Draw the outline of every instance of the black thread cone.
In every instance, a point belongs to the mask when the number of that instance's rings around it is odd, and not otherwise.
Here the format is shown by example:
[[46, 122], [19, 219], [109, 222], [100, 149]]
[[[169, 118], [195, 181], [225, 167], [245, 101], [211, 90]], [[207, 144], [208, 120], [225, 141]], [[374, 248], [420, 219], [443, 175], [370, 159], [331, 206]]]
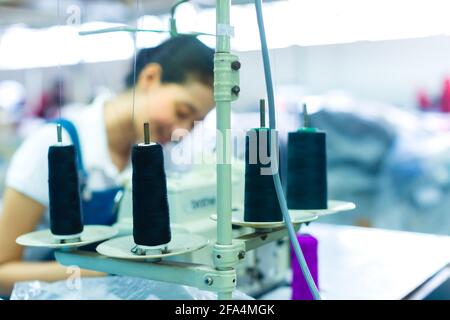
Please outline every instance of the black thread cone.
[[[261, 128], [251, 130], [247, 133], [246, 140], [246, 158], [245, 181], [245, 192], [244, 215], [244, 220], [250, 222], [271, 222], [283, 220], [281, 210], [277, 196], [272, 174], [263, 175], [261, 170], [270, 168], [272, 161], [265, 163], [272, 156], [271, 140], [277, 138], [276, 134], [272, 134], [270, 129]], [[277, 147], [279, 146], [275, 139]]]
[[83, 231], [82, 211], [79, 184], [79, 178], [78, 173], [75, 147], [71, 144], [66, 146], [50, 146], [48, 153], [48, 164], [49, 174], [48, 178], [49, 186], [49, 199], [50, 227], [52, 234], [61, 236], [77, 234]]
[[162, 147], [158, 144], [150, 145], [134, 145], [132, 152], [132, 158], [133, 172], [132, 176], [133, 190], [133, 234], [135, 243], [139, 245], [148, 246], [155, 246], [168, 243], [171, 239], [169, 208], [167, 196], [167, 190]]
[[300, 130], [300, 131], [288, 133], [288, 160], [287, 201], [289, 209], [327, 209], [327, 180], [326, 157], [326, 136], [325, 132], [318, 131]]

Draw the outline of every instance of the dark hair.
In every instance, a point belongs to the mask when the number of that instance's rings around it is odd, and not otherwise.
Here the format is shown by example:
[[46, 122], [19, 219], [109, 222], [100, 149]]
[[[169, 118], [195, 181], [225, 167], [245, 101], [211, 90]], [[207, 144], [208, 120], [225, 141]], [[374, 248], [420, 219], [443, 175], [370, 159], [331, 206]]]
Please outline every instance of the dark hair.
[[[161, 83], [176, 83], [183, 84], [190, 76], [206, 85], [213, 86], [214, 50], [206, 46], [194, 36], [176, 36], [153, 48], [146, 48], [139, 51], [136, 58], [136, 81], [144, 68], [151, 63], [158, 63], [162, 69]], [[132, 87], [134, 82], [134, 70], [133, 66], [126, 79], [126, 84], [127, 88]]]

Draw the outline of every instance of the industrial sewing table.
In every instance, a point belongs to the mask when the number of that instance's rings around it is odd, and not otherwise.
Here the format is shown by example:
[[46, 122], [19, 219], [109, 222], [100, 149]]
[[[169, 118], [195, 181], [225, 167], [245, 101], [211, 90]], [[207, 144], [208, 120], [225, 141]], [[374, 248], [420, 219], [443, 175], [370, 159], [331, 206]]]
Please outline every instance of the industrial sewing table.
[[[304, 227], [301, 231], [314, 235], [319, 241], [318, 257], [319, 261], [319, 286], [324, 299], [358, 299], [365, 300], [380, 299], [387, 300], [410, 299], [423, 299], [432, 292], [437, 286], [450, 279], [450, 236], [387, 230], [381, 229], [315, 223]], [[284, 287], [276, 290], [264, 296], [265, 299], [290, 299], [291, 292], [289, 287]], [[446, 299], [450, 299], [450, 291], [447, 287]]]

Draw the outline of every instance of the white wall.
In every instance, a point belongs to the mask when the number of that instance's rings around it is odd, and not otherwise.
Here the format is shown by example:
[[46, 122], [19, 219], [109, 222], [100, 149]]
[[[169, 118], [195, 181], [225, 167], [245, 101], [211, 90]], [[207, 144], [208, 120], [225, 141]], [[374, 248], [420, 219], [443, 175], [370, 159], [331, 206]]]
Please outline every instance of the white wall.
[[[332, 89], [341, 89], [346, 90], [361, 98], [384, 101], [407, 107], [413, 107], [415, 103], [415, 91], [422, 86], [434, 94], [440, 93], [443, 78], [450, 73], [450, 36], [437, 36], [425, 38], [371, 42], [361, 42], [323, 46], [299, 47], [271, 50], [273, 74], [276, 88], [286, 84], [297, 84], [306, 87], [310, 93], [319, 94]], [[94, 88], [99, 85], [108, 86], [115, 90], [122, 90], [124, 78], [132, 63], [128, 61], [111, 62], [62, 67], [62, 71], [69, 82], [68, 94], [71, 98], [82, 102], [90, 97]], [[265, 88], [261, 55], [259, 51], [238, 53], [243, 66], [241, 70], [241, 97], [235, 105], [235, 109], [245, 109], [252, 105], [256, 107], [259, 99], [265, 95]], [[51, 78], [59, 72], [56, 67], [47, 69], [19, 71], [0, 71], [0, 80], [15, 79], [25, 83], [31, 100], [39, 92], [39, 88], [48, 86]]]
[[[306, 87], [310, 92], [319, 94], [331, 89], [341, 89], [346, 90], [361, 98], [378, 100], [392, 103], [400, 106], [411, 107], [415, 105], [416, 89], [424, 88], [434, 94], [440, 94], [443, 78], [450, 74], [450, 36], [438, 36], [425, 38], [371, 42], [361, 42], [323, 46], [301, 47], [294, 47], [271, 51], [272, 65], [275, 81], [278, 86], [283, 84], [296, 83]], [[240, 55], [244, 65], [241, 76], [244, 101], [239, 103], [243, 105], [260, 95], [264, 87], [264, 83], [261, 60], [259, 52], [247, 52]]]
[[[240, 75], [240, 81], [241, 91], [239, 99], [234, 104], [235, 109], [245, 109], [252, 105], [256, 108], [259, 104], [259, 99], [266, 97], [266, 91], [261, 53], [257, 51], [237, 53], [242, 64]], [[276, 89], [278, 85], [291, 84], [297, 84], [300, 80], [299, 74], [300, 66], [298, 56], [298, 48], [292, 46], [291, 48], [279, 49], [270, 51], [272, 70], [272, 75]]]
[[440, 91], [443, 77], [450, 74], [450, 37], [446, 36], [428, 38], [374, 42], [362, 42], [331, 46], [303, 48], [299, 51], [306, 50], [306, 61], [307, 69], [306, 78], [301, 79], [303, 83], [307, 85], [313, 90], [318, 92], [329, 89], [338, 88], [346, 89], [361, 97], [386, 101], [405, 106], [411, 106], [415, 101], [415, 92], [418, 88], [423, 87], [436, 93]]

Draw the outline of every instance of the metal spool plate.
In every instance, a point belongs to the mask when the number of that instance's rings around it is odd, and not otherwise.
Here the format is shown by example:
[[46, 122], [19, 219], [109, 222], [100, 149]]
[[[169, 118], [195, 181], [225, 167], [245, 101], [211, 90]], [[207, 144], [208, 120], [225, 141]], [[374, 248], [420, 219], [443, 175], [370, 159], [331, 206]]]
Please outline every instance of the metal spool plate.
[[161, 259], [165, 257], [180, 255], [201, 249], [209, 243], [209, 240], [201, 236], [194, 234], [184, 232], [172, 231], [172, 240], [166, 245], [168, 250], [164, 252], [156, 249], [163, 246], [156, 246], [154, 250], [150, 250], [145, 254], [139, 255], [135, 254], [131, 251], [136, 245], [133, 236], [126, 236], [117, 238], [101, 243], [97, 248], [97, 252], [102, 255], [114, 258], [136, 260]]
[[31, 247], [42, 247], [58, 249], [70, 248], [74, 248], [109, 239], [113, 237], [117, 234], [117, 230], [113, 227], [100, 225], [88, 225], [84, 227], [82, 234], [81, 232], [80, 238], [71, 242], [62, 243], [54, 237], [49, 229], [31, 232], [23, 235], [17, 238], [16, 241], [19, 245]]

